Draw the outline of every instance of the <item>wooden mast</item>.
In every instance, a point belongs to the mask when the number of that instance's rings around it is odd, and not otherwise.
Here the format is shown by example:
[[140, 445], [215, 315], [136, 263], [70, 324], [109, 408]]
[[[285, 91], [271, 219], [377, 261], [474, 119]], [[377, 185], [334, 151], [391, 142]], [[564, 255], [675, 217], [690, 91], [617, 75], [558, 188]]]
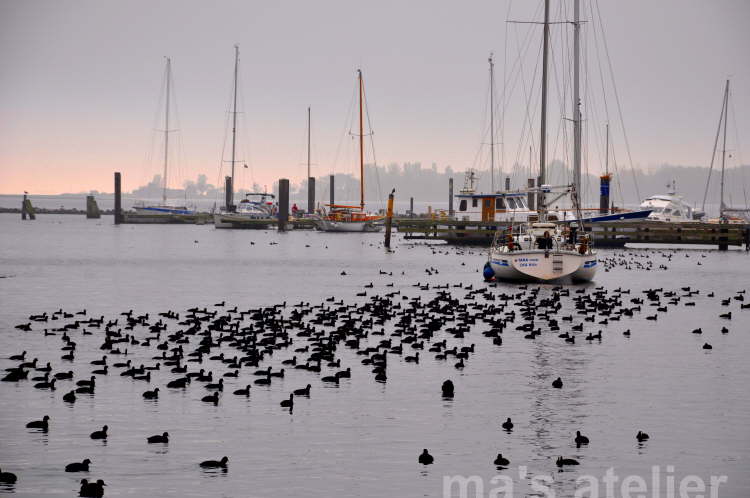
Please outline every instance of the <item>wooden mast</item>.
[[364, 144], [363, 121], [363, 82], [361, 69], [358, 69], [359, 93], [359, 135], [360, 157], [360, 207], [363, 212], [364, 210], [365, 203], [364, 200]]

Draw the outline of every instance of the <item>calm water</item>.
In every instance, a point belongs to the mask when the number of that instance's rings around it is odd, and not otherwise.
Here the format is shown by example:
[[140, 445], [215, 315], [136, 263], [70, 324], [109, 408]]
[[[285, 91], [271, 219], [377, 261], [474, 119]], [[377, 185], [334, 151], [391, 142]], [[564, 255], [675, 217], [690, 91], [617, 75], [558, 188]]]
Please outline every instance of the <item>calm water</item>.
[[[76, 495], [81, 477], [106, 480], [106, 496], [223, 496], [394, 497], [443, 496], [443, 475], [477, 475], [485, 480], [485, 497], [497, 472], [514, 478], [518, 496], [532, 495], [528, 479], [519, 477], [518, 465], [528, 466], [528, 473], [550, 474], [556, 496], [572, 496], [577, 476], [601, 476], [612, 466], [620, 477], [636, 473], [651, 483], [651, 467], [672, 465], [677, 480], [688, 474], [729, 476], [718, 496], [750, 497], [750, 328], [750, 310], [741, 310], [737, 300], [726, 308], [718, 301], [750, 286], [750, 256], [743, 252], [679, 251], [641, 250], [600, 252], [600, 256], [654, 262], [652, 271], [617, 268], [597, 275], [596, 286], [630, 288], [635, 298], [648, 287], [700, 288], [695, 307], [672, 306], [655, 321], [644, 320], [653, 309], [605, 326], [588, 324], [584, 331], [603, 329], [602, 342], [567, 344], [548, 331], [532, 342], [510, 326], [500, 347], [480, 333], [489, 327], [479, 322], [463, 340], [448, 337], [449, 345], [477, 345], [463, 372], [425, 352], [419, 366], [392, 357], [387, 384], [378, 383], [350, 348], [338, 348], [343, 367], [352, 367], [352, 376], [337, 387], [325, 386], [314, 373], [294, 369], [268, 387], [254, 386], [250, 398], [231, 396], [231, 391], [250, 382], [254, 368], [244, 368], [239, 379], [226, 379], [225, 394], [217, 407], [198, 401], [206, 392], [198, 384], [177, 392], [162, 392], [158, 402], [145, 402], [140, 394], [177, 376], [164, 371], [152, 372], [152, 386], [113, 375], [98, 377], [95, 398], [80, 397], [71, 407], [61, 401], [71, 381], [62, 381], [54, 394], [33, 389], [30, 382], [0, 384], [0, 469], [18, 474], [18, 484], [0, 490], [20, 496]], [[348, 303], [363, 303], [371, 294], [400, 290], [404, 295], [430, 297], [436, 294], [413, 287], [414, 283], [483, 285], [479, 275], [485, 256], [478, 250], [433, 249], [396, 239], [396, 252], [387, 255], [380, 246], [382, 234], [336, 235], [305, 231], [293, 232], [218, 231], [208, 226], [112, 226], [109, 218], [88, 221], [78, 216], [44, 216], [22, 224], [18, 215], [0, 217], [0, 357], [27, 351], [57, 371], [73, 369], [77, 377], [88, 377], [89, 361], [100, 357], [101, 337], [70, 333], [78, 344], [78, 356], [71, 368], [60, 361], [61, 338], [13, 329], [31, 314], [62, 309], [112, 318], [131, 308], [138, 314], [177, 310], [224, 301], [241, 309], [279, 303], [320, 302], [331, 295]], [[293, 415], [280, 409], [278, 402], [309, 382], [313, 386], [310, 399], [297, 399]], [[230, 459], [227, 473], [201, 472], [197, 463], [227, 455]], [[89, 475], [63, 473], [64, 464], [89, 457], [93, 461]], [[24, 428], [26, 421], [51, 415], [51, 431], [44, 435]], [[136, 347], [127, 359], [152, 365], [156, 350]], [[576, 458], [582, 465], [559, 473], [554, 462], [558, 455]], [[442, 400], [439, 385], [449, 377], [457, 387], [453, 401]], [[294, 354], [290, 347], [260, 365], [278, 367]], [[111, 431], [106, 443], [90, 440], [88, 434], [107, 423]], [[147, 445], [144, 437], [169, 431], [170, 445]], [[436, 462], [427, 468], [416, 463], [422, 448], [429, 448]], [[511, 460], [509, 468], [498, 472], [491, 462], [499, 451]], [[577, 449], [572, 441], [578, 429], [591, 439], [590, 446]], [[634, 439], [638, 429], [648, 432], [652, 439], [640, 447]], [[559, 375], [566, 381], [563, 390], [550, 389], [550, 382]], [[507, 416], [516, 426], [510, 435], [499, 428]], [[518, 292], [517, 286], [499, 285], [493, 292]], [[718, 314], [732, 310], [732, 321], [719, 321]], [[560, 315], [572, 312], [570, 294]], [[453, 295], [463, 300], [466, 291], [451, 288]], [[214, 375], [227, 371], [211, 362]], [[700, 349], [704, 341], [713, 344], [711, 352]], [[356, 297], [372, 281], [367, 297]], [[427, 275], [427, 267], [436, 267], [440, 273]], [[2, 369], [14, 363], [0, 358]], [[689, 333], [702, 326], [702, 336]], [[632, 329], [630, 339], [620, 332]]]

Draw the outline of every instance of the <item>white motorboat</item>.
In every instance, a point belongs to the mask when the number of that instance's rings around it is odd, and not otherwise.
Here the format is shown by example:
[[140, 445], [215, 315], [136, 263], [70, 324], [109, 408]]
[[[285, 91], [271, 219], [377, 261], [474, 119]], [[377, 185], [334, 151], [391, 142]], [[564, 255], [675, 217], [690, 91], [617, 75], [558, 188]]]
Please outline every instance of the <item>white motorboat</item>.
[[699, 221], [704, 216], [703, 212], [694, 208], [684, 201], [683, 197], [677, 194], [676, 189], [676, 183], [674, 179], [668, 187], [669, 189], [667, 194], [652, 195], [644, 200], [640, 205], [640, 209], [645, 210], [650, 208], [651, 212], [646, 219], [649, 221], [655, 221], [676, 223], [677, 222], [692, 222]]
[[238, 204], [234, 210], [230, 211], [223, 209], [219, 212], [214, 214], [214, 224], [216, 228], [245, 228], [268, 229], [273, 223], [273, 218], [276, 213], [277, 207], [274, 201], [275, 195], [268, 193], [248, 193], [245, 198]]

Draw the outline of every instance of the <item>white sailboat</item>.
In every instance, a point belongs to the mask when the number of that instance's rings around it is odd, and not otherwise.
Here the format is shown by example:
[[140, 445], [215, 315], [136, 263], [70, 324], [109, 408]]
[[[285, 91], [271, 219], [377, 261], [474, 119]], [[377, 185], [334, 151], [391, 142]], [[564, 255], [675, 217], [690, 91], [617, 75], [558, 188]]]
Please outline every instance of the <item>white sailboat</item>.
[[[579, 94], [579, 0], [574, 1], [574, 68], [573, 103], [574, 145], [573, 149], [574, 181], [572, 186], [554, 187], [546, 186], [546, 130], [547, 78], [549, 43], [549, 0], [545, 0], [542, 63], [540, 156], [540, 186], [529, 191], [538, 195], [537, 217], [512, 227], [509, 233], [496, 232], [484, 270], [484, 277], [504, 280], [527, 280], [547, 282], [567, 278], [573, 281], [589, 281], [593, 279], [597, 268], [597, 257], [589, 237], [583, 230], [583, 225], [560, 227], [548, 218], [548, 206], [564, 195], [570, 195], [579, 220], [582, 218], [578, 196], [580, 189], [581, 141], [581, 119]], [[548, 203], [546, 194], [561, 190], [560, 195]]]
[[186, 206], [181, 206], [169, 205], [167, 201], [168, 177], [169, 153], [169, 133], [175, 131], [170, 129], [170, 110], [172, 78], [171, 75], [171, 60], [168, 56], [166, 59], [165, 80], [166, 89], [164, 125], [164, 144], [163, 167], [163, 187], [161, 204], [148, 204], [144, 202], [139, 202], [134, 205], [134, 209], [138, 214], [161, 215], [190, 215], [195, 213], [195, 209], [190, 209]]
[[364, 126], [363, 122], [364, 104], [364, 90], [362, 72], [358, 69], [359, 105], [359, 131], [360, 187], [360, 205], [326, 204], [328, 210], [313, 217], [317, 228], [322, 231], [331, 232], [376, 232], [382, 229], [384, 218], [380, 216], [368, 214], [365, 210], [365, 202], [364, 195], [365, 191], [364, 178]]
[[234, 204], [234, 194], [236, 155], [237, 106], [239, 47], [235, 45], [235, 58], [233, 84], [232, 124], [231, 169], [231, 176], [225, 187], [225, 204], [219, 211], [214, 213], [214, 227], [219, 228], [232, 228], [263, 229], [270, 228], [273, 222], [272, 217], [275, 213], [276, 208], [274, 195], [266, 192], [258, 192], [248, 193], [238, 204]]

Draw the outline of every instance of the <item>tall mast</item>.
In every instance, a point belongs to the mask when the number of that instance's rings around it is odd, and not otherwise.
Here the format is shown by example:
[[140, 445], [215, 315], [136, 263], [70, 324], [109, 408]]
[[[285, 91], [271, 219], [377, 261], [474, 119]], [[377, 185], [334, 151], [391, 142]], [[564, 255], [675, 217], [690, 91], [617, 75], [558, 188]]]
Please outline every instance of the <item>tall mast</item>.
[[606, 126], [606, 135], [605, 156], [605, 175], [609, 175], [608, 171], [609, 149], [609, 123], [607, 123]]
[[167, 56], [166, 63], [166, 93], [165, 116], [164, 141], [164, 162], [163, 185], [163, 194], [162, 196], [163, 204], [166, 204], [168, 182], [167, 184], [168, 160], [169, 116], [170, 106], [170, 91], [171, 69], [171, 59]]
[[581, 194], [581, 129], [582, 123], [580, 106], [581, 107], [579, 91], [580, 81], [579, 77], [580, 67], [580, 0], [574, 0], [574, 19], [573, 23], [574, 39], [574, 77], [573, 100], [574, 149], [573, 154], [574, 178], [574, 185], [576, 193], [579, 199]]
[[235, 58], [234, 73], [233, 96], [233, 109], [232, 140], [231, 165], [232, 191], [228, 197], [230, 204], [229, 209], [234, 203], [234, 196], [233, 194], [235, 182], [235, 163], [236, 141], [237, 106], [237, 95], [238, 73], [239, 45], [235, 45]]
[[310, 150], [311, 142], [311, 109], [308, 105], [308, 111], [307, 142], [307, 173], [308, 181], [311, 176], [311, 167], [310, 169], [311, 161], [311, 154]]
[[358, 70], [359, 90], [359, 134], [360, 156], [360, 204], [361, 210], [364, 210], [365, 203], [364, 200], [364, 144], [363, 121], [363, 82], [361, 70]]
[[491, 192], [495, 193], [494, 161], [495, 156], [494, 151], [494, 141], [495, 137], [494, 128], [494, 68], [493, 53], [490, 53], [488, 60], [489, 64], [490, 80], [490, 122], [491, 134], [490, 138], [491, 166]]
[[545, 169], [546, 157], [546, 137], [547, 91], [547, 80], [549, 41], [549, 0], [545, 0], [544, 24], [543, 37], [543, 56], [542, 77], [541, 100], [540, 152], [539, 199], [539, 204], [537, 207], [540, 221], [546, 221], [546, 208], [545, 195], [541, 188], [542, 185], [546, 184], [546, 173]]
[[724, 198], [724, 190], [725, 168], [726, 149], [727, 127], [728, 107], [729, 85], [729, 79], [727, 79], [726, 83], [724, 99], [724, 126], [723, 139], [722, 162], [721, 170], [720, 191], [720, 217], [723, 217], [725, 207]]

